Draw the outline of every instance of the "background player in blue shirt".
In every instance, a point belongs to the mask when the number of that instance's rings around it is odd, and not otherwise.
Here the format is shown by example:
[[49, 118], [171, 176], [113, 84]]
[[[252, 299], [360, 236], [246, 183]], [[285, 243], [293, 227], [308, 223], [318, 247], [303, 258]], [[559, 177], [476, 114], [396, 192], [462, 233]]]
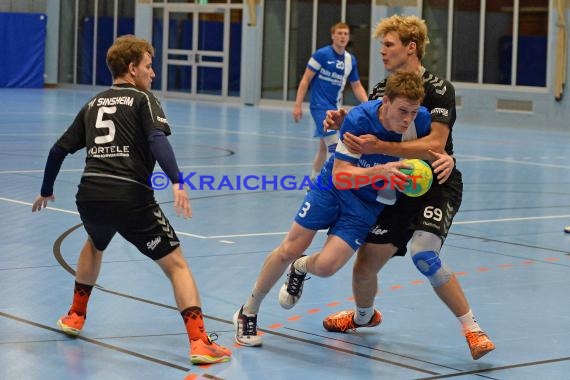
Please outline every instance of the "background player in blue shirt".
[[[407, 166], [396, 157], [379, 154], [359, 154], [349, 152], [341, 141], [338, 145], [334, 156], [329, 158], [316, 181], [315, 186], [305, 197], [289, 232], [281, 244], [267, 257], [252, 291], [245, 304], [234, 314], [235, 338], [237, 343], [246, 346], [261, 346], [261, 336], [257, 334], [257, 316], [262, 301], [290, 265], [290, 274], [279, 295], [279, 303], [285, 308], [291, 308], [300, 299], [304, 278], [308, 272], [321, 277], [328, 277], [337, 272], [352, 256], [366, 237], [371, 226], [384, 205], [377, 201], [377, 188], [382, 188], [384, 183], [364, 184], [357, 179], [379, 177], [390, 179], [401, 178], [405, 183], [405, 176], [398, 170]], [[424, 136], [428, 134], [431, 120], [426, 109], [419, 106], [424, 95], [423, 82], [416, 73], [394, 74], [387, 83], [385, 96], [380, 100], [363, 103], [352, 109], [341, 130], [341, 135], [348, 132], [355, 134], [373, 134], [379, 138], [391, 141], [401, 141], [404, 135]], [[328, 237], [321, 251], [309, 256], [302, 255], [309, 246], [318, 230], [328, 228]]]
[[311, 56], [299, 85], [293, 110], [293, 117], [295, 122], [299, 122], [302, 117], [302, 103], [310, 87], [310, 111], [315, 124], [315, 130], [314, 137], [319, 137], [319, 147], [314, 159], [311, 175], [311, 179], [314, 179], [321, 169], [327, 157], [327, 153], [333, 153], [339, 136], [336, 131], [324, 131], [323, 124], [327, 110], [338, 109], [342, 104], [343, 91], [346, 83], [349, 82], [357, 99], [362, 102], [368, 101], [367, 93], [360, 81], [356, 57], [346, 51], [350, 38], [350, 30], [348, 25], [344, 23], [337, 23], [331, 27], [331, 34], [332, 44], [319, 49]]

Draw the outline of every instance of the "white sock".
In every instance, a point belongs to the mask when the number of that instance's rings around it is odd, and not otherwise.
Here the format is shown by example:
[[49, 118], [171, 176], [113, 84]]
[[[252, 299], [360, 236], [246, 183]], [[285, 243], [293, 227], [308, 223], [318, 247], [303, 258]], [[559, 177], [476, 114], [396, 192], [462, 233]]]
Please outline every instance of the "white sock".
[[481, 329], [477, 322], [475, 317], [471, 309], [470, 308], [469, 312], [462, 316], [456, 318], [458, 319], [458, 320], [461, 324], [464, 331], [464, 332], [473, 331], [481, 331]]
[[363, 325], [368, 324], [371, 320], [374, 314], [374, 308], [375, 307], [372, 306], [368, 307], [363, 307], [365, 308], [358, 307], [356, 308], [356, 312], [354, 316], [354, 322], [358, 325]]
[[258, 314], [261, 304], [263, 300], [267, 294], [260, 291], [254, 286], [254, 288], [251, 293], [243, 307], [243, 313], [247, 315], [253, 315]]
[[297, 274], [303, 274], [308, 272], [307, 269], [307, 262], [309, 258], [309, 256], [303, 256], [295, 261], [293, 264], [294, 267], [297, 272]]

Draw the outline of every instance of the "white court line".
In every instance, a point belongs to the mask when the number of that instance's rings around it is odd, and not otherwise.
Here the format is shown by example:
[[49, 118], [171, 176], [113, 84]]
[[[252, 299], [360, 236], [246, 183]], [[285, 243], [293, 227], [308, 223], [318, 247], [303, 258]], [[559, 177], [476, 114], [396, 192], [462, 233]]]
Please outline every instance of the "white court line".
[[[257, 168], [266, 167], [293, 167], [313, 165], [311, 162], [300, 162], [298, 163], [285, 163], [263, 164], [243, 164], [229, 165], [225, 164], [207, 165], [195, 165], [179, 166], [180, 169], [207, 168], [248, 168], [253, 167]], [[43, 173], [45, 169], [29, 169], [27, 170], [8, 170], [0, 171], [0, 174], [18, 174]], [[80, 169], [63, 169], [59, 172], [83, 172], [84, 168]]]
[[[22, 174], [39, 173], [43, 173], [45, 169], [28, 169], [24, 170], [10, 170], [0, 171], [0, 174]], [[84, 170], [82, 169], [62, 169], [58, 172], [81, 172]]]
[[176, 234], [186, 236], [195, 238], [200, 239], [210, 239], [211, 237], [199, 235], [183, 232], [176, 230]]
[[[194, 134], [193, 131], [197, 130], [213, 134], [221, 134], [250, 136], [261, 137], [265, 137], [273, 139], [292, 140], [306, 141], [310, 141], [311, 137], [307, 136], [296, 136], [289, 134], [282, 134], [274, 133], [276, 134], [254, 132], [244, 131], [240, 131], [225, 129], [216, 129], [214, 130], [208, 127], [197, 127], [195, 126], [189, 127], [173, 124], [173, 127], [176, 128], [176, 135], [185, 135]], [[187, 129], [187, 131], [179, 131], [181, 130], [178, 128]]]
[[566, 215], [559, 215], [545, 216], [525, 217], [513, 218], [491, 219], [486, 220], [466, 221], [462, 221], [454, 222], [453, 225], [470, 224], [492, 223], [503, 222], [519, 221], [536, 220], [555, 219], [566, 218], [570, 218], [570, 214]]
[[[459, 221], [452, 223], [456, 225], [483, 224], [484, 223], [495, 223], [538, 220], [557, 219], [565, 219], [570, 218], [570, 214], [563, 215], [538, 216], [528, 217], [506, 218], [463, 221]], [[254, 233], [223, 235], [206, 236], [176, 231], [176, 233], [185, 236], [201, 239], [222, 239], [246, 237], [258, 237], [263, 236], [284, 235], [289, 232], [276, 232]], [[3, 201], [18, 204], [29, 206], [32, 206], [32, 203], [1, 197], [0, 196], [0, 201]], [[78, 215], [77, 211], [72, 211], [58, 208], [46, 207], [47, 210], [57, 211], [67, 213]], [[226, 243], [234, 243], [230, 241], [225, 242]]]
[[[295, 167], [313, 165], [309, 162], [298, 162], [296, 163], [287, 163], [243, 164], [227, 165], [229, 164], [201, 165], [190, 165], [180, 166], [180, 169], [216, 168], [249, 168], [253, 167], [258, 168], [267, 167]], [[570, 169], [570, 165], [563, 165], [543, 163], [510, 159], [504, 159], [470, 155], [455, 155], [461, 159], [465, 159], [464, 162], [471, 161], [493, 161], [516, 164], [524, 164], [532, 166], [547, 167], [565, 169]], [[0, 171], [0, 174], [24, 174], [43, 173], [45, 169], [27, 169], [25, 170], [8, 170]], [[82, 172], [83, 168], [81, 169], [63, 169], [59, 172]]]
[[[73, 211], [59, 208], [51, 207], [45, 207], [47, 208], [41, 210], [40, 212], [46, 210], [56, 211], [66, 213], [77, 215], [79, 215], [78, 211]], [[0, 201], [4, 201], [8, 202], [23, 205], [32, 207], [33, 203], [25, 202], [17, 200], [1, 197], [0, 196]], [[210, 237], [181, 232], [176, 231], [176, 233], [182, 235], [196, 238], [201, 239], [209, 239]]]
[[[78, 215], [80, 214], [76, 211], [74, 211], [58, 208], [50, 207], [46, 207], [46, 208], [41, 210], [41, 211], [45, 210], [49, 210]], [[5, 201], [7, 202], [19, 204], [32, 207], [33, 203], [26, 202], [0, 197], [0, 201]]]
[[[197, 130], [206, 134], [213, 134], [220, 135], [218, 134], [233, 135], [247, 136], [264, 137], [274, 139], [304, 141], [311, 141], [311, 136], [297, 136], [289, 134], [281, 134], [276, 132], [275, 134], [269, 133], [261, 133], [253, 131], [239, 131], [227, 129], [213, 129], [209, 127], [189, 126], [172, 123], [171, 125], [176, 131], [176, 136], [195, 134]], [[46, 132], [41, 134], [24, 132], [22, 133], [0, 133], [0, 137], [24, 137], [31, 136], [35, 137], [40, 136], [61, 136], [64, 130], [63, 128], [61, 132]]]
[[[538, 216], [532, 217], [508, 218], [494, 219], [480, 220], [466, 221], [462, 221], [454, 222], [453, 225], [481, 224], [486, 223], [497, 223], [504, 222], [525, 221], [535, 220], [554, 219], [563, 219], [570, 218], [570, 214], [565, 215]], [[229, 238], [250, 237], [265, 236], [278, 235], [284, 235], [289, 232], [272, 232], [270, 233], [264, 233], [242, 234], [226, 235], [208, 236], [208, 238], [213, 239], [223, 239]]]
[[246, 237], [270, 236], [277, 235], [284, 235], [288, 233], [288, 231], [286, 232], [276, 232], [256, 233], [251, 234], [249, 233], [243, 234], [223, 235], [209, 236], [208, 238], [214, 239], [218, 239]]
[[[482, 156], [470, 155], [455, 155], [459, 158], [465, 158], [473, 160], [488, 161], [493, 161], [507, 163], [516, 164], [520, 164], [534, 166], [545, 167], [566, 169], [570, 169], [570, 165], [564, 165], [544, 163], [511, 159], [509, 158], [495, 158]], [[461, 163], [461, 161], [458, 162]]]

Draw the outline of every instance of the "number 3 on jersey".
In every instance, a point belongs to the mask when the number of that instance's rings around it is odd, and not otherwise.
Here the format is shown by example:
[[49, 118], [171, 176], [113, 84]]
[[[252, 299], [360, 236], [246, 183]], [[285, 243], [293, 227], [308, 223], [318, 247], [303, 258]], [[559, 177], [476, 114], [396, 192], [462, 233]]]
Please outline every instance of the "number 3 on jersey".
[[96, 137], [94, 141], [96, 145], [97, 144], [102, 144], [110, 142], [114, 140], [115, 132], [115, 126], [112, 120], [103, 120], [103, 114], [113, 114], [116, 112], [117, 106], [112, 107], [102, 107], [98, 109], [96, 124], [96, 128], [104, 128], [108, 129], [108, 134], [101, 136]]
[[298, 214], [299, 217], [304, 218], [309, 210], [311, 206], [312, 205], [308, 202], [304, 202], [303, 206], [302, 206], [300, 211]]

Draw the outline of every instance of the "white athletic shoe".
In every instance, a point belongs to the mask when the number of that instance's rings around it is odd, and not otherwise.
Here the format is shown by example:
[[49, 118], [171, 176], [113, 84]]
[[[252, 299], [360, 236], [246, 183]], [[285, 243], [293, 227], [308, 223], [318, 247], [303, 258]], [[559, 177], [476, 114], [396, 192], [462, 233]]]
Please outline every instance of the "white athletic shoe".
[[235, 342], [240, 345], [252, 347], [262, 345], [262, 338], [257, 332], [257, 314], [251, 316], [243, 314], [243, 306], [233, 315], [233, 320], [235, 331]]
[[294, 267], [294, 263], [292, 263], [290, 267], [290, 272], [287, 276], [287, 280], [282, 286], [279, 292], [279, 303], [282, 307], [286, 309], [290, 309], [295, 306], [301, 297], [303, 288], [303, 284], [307, 275], [306, 273], [299, 273]]

